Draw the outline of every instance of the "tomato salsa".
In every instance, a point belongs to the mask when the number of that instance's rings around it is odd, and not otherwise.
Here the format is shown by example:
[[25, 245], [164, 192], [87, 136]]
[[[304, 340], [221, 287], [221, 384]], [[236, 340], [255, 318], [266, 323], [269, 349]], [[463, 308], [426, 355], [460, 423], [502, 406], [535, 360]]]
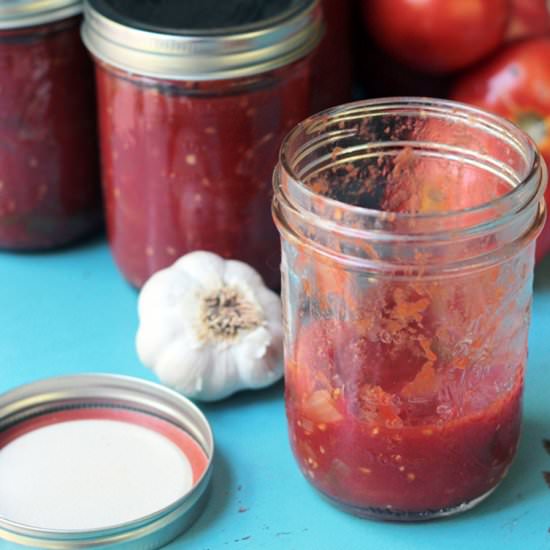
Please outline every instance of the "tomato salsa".
[[101, 223], [101, 203], [96, 128], [95, 101], [92, 63], [80, 39], [80, 17], [20, 29], [0, 30], [0, 247], [8, 249], [43, 249], [68, 244], [97, 230]]
[[[520, 428], [523, 365], [519, 365], [506, 393], [498, 397], [492, 387], [502, 387], [502, 377], [509, 374], [509, 368], [492, 367], [481, 381], [471, 371], [458, 368], [436, 369], [422, 357], [410, 357], [404, 352], [399, 357], [391, 357], [390, 344], [373, 343], [357, 324], [348, 324], [328, 321], [315, 323], [303, 329], [297, 336], [297, 363], [288, 363], [286, 373], [286, 399], [292, 446], [302, 470], [323, 493], [361, 514], [368, 515], [375, 513], [396, 519], [417, 518], [444, 510], [451, 510], [490, 492], [506, 474], [516, 450]], [[474, 392], [478, 383], [489, 394], [480, 401]], [[457, 387], [458, 396], [442, 397], [449, 387]]]
[[128, 77], [111, 67], [98, 64], [97, 76], [106, 213], [110, 244], [117, 263], [128, 280], [138, 288], [156, 271], [170, 265], [181, 255], [194, 250], [207, 250], [228, 258], [238, 259], [253, 265], [273, 289], [280, 285], [278, 235], [270, 217], [271, 173], [277, 159], [277, 149], [284, 136], [310, 109], [310, 62], [299, 61], [291, 66], [252, 79], [198, 83], [154, 80], [136, 76]]

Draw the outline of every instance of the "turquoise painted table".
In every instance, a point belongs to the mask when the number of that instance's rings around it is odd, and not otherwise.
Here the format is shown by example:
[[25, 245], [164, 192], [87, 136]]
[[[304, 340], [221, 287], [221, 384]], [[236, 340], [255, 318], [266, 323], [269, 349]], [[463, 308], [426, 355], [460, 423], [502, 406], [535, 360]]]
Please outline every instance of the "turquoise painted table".
[[[518, 457], [508, 477], [493, 496], [473, 511], [452, 519], [414, 525], [374, 523], [346, 515], [320, 498], [303, 479], [293, 461], [287, 441], [281, 384], [264, 392], [243, 394], [217, 405], [202, 407], [213, 427], [217, 444], [212, 496], [205, 514], [184, 536], [170, 545], [168, 550], [269, 549], [300, 550], [550, 550], [550, 489], [543, 483], [542, 470], [550, 470], [550, 457], [543, 448], [540, 440], [550, 435], [550, 260], [538, 269], [533, 315], [525, 405], [524, 431]], [[136, 359], [133, 340], [136, 328], [136, 293], [119, 277], [104, 241], [95, 241], [84, 246], [52, 254], [30, 255], [0, 254], [0, 392], [43, 377], [93, 371], [116, 373], [154, 379]], [[6, 550], [6, 545], [0, 541], [0, 550]]]

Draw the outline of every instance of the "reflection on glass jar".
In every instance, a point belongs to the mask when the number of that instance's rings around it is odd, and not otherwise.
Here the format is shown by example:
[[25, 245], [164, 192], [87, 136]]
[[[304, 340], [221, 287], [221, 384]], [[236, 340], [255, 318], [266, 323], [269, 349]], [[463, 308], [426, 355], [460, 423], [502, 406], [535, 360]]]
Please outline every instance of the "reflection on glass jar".
[[97, 230], [101, 222], [101, 204], [97, 147], [93, 68], [91, 61], [80, 39], [80, 22], [81, 2], [72, 0], [45, 3], [37, 0], [20, 0], [0, 7], [0, 249], [45, 249], [70, 243]]
[[130, 283], [140, 287], [152, 273], [173, 263], [180, 256], [192, 250], [207, 250], [254, 265], [272, 287], [279, 287], [279, 240], [270, 216], [271, 178], [281, 141], [292, 127], [311, 113], [312, 52], [321, 37], [321, 15], [317, 0], [297, 0], [285, 2], [253, 2], [249, 10], [241, 10], [242, 1], [189, 3], [173, 12], [170, 29], [165, 22], [169, 15], [161, 5], [156, 11], [134, 1], [137, 11], [118, 12], [113, 2], [90, 0], [82, 36], [96, 59], [103, 176], [110, 244], [119, 267]]
[[506, 474], [517, 448], [532, 287], [534, 241], [545, 219], [543, 196], [547, 173], [531, 141], [515, 127], [494, 116], [447, 101], [405, 99], [371, 101], [338, 108], [321, 117], [312, 117], [295, 129], [285, 141], [275, 179], [274, 215], [283, 239], [283, 294], [286, 334], [286, 404], [292, 446], [301, 469], [316, 488], [349, 511], [367, 517], [404, 520], [428, 519], [468, 509], [490, 493]]

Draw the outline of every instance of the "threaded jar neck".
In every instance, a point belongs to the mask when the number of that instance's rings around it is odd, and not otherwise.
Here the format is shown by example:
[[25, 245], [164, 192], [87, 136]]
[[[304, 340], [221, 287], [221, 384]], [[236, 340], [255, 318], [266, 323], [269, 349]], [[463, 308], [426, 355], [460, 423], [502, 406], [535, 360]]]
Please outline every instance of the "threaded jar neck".
[[396, 267], [407, 276], [418, 274], [440, 276], [444, 273], [499, 263], [533, 241], [543, 226], [546, 214], [543, 197], [546, 184], [546, 169], [533, 141], [518, 128], [500, 117], [455, 102], [420, 98], [389, 98], [359, 102], [328, 110], [309, 118], [295, 128], [284, 141], [274, 179], [275, 195], [273, 209], [275, 221], [284, 236], [330, 261], [337, 261], [352, 269], [395, 273]]
[[[307, 56], [315, 49], [323, 34], [322, 12], [319, 0], [297, 0], [275, 3], [275, 11], [263, 2], [224, 1], [222, 6], [212, 0], [202, 3], [188, 2], [178, 10], [177, 25], [171, 21], [170, 3], [155, 2], [150, 6], [142, 6], [142, 0], [129, 0], [123, 3], [110, 0], [84, 0], [85, 21], [82, 30], [83, 41], [94, 57], [105, 63], [134, 74], [170, 80], [203, 81], [214, 81], [249, 77], [265, 73], [288, 65]], [[223, 13], [213, 14], [216, 5]], [[248, 12], [255, 16], [250, 22]], [[131, 9], [138, 4], [140, 9]]]

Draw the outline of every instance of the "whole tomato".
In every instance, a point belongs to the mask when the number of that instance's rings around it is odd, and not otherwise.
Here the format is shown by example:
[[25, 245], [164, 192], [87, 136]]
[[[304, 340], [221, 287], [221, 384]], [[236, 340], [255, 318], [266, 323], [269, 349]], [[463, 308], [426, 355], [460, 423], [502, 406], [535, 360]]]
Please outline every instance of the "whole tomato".
[[382, 48], [399, 60], [418, 70], [438, 74], [451, 72], [465, 67], [477, 61], [497, 48], [504, 39], [510, 14], [510, 0], [361, 0], [365, 22], [372, 35]]
[[507, 39], [512, 40], [538, 36], [550, 32], [550, 0], [511, 0], [511, 15], [507, 32]]
[[[513, 121], [533, 138], [546, 162], [550, 167], [550, 37], [534, 39], [510, 45], [490, 60], [459, 79], [451, 91], [452, 99], [484, 108]], [[537, 260], [550, 251], [550, 224], [547, 224], [537, 242]], [[550, 205], [550, 188], [547, 188], [545, 199]]]

